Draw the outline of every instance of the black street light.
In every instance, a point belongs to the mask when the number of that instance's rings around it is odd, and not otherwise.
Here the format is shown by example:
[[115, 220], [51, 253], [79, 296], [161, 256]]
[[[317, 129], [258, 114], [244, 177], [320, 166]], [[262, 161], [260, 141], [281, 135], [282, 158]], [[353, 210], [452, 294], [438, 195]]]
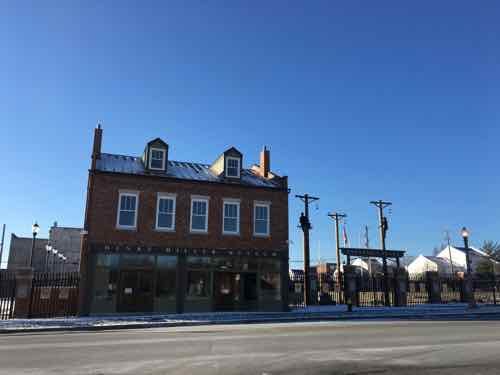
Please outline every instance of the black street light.
[[49, 243], [46, 246], [46, 259], [45, 266], [45, 270], [47, 273], [49, 268], [48, 265], [50, 256], [52, 252], [52, 246], [49, 241]]
[[470, 234], [466, 227], [464, 226], [461, 231], [461, 234], [463, 238], [465, 251], [466, 255], [466, 270], [467, 274], [471, 274], [470, 258], [469, 249], [469, 241], [468, 243], [469, 234]]
[[32, 226], [32, 235], [33, 235], [31, 251], [30, 256], [30, 261], [29, 263], [31, 269], [33, 266], [33, 261], [35, 246], [36, 237], [39, 231], [39, 226], [36, 221], [35, 222]]

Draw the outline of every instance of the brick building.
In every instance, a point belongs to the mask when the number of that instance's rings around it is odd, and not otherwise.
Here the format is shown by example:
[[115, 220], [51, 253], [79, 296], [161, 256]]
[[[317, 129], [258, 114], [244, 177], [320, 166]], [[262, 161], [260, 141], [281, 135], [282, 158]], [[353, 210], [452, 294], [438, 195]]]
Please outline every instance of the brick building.
[[80, 309], [81, 314], [123, 313], [132, 312], [179, 312], [237, 310], [284, 310], [287, 304], [288, 260], [288, 193], [287, 178], [278, 176], [270, 170], [270, 152], [264, 148], [260, 156], [260, 164], [247, 169], [243, 167], [243, 155], [235, 148], [228, 149], [211, 164], [172, 161], [169, 157], [169, 145], [158, 138], [147, 143], [141, 157], [101, 153], [102, 131], [99, 125], [95, 130], [91, 166], [89, 173], [87, 201], [82, 245]]

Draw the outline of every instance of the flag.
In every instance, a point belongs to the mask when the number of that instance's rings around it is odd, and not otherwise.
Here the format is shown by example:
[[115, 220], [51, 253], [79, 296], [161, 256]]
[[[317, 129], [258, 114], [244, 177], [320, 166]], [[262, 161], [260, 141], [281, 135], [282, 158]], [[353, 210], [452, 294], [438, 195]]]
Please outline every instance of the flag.
[[346, 226], [344, 223], [343, 228], [343, 237], [344, 247], [349, 247], [349, 242], [347, 234]]

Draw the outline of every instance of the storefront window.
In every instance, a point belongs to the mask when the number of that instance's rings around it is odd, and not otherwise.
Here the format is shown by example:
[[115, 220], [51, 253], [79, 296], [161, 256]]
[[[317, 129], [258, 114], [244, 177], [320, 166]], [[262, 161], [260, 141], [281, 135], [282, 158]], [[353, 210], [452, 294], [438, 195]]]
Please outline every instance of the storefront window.
[[281, 298], [281, 282], [279, 273], [266, 271], [261, 271], [260, 276], [260, 285], [261, 297], [264, 299], [271, 299], [279, 301]]
[[171, 299], [176, 299], [176, 278], [177, 256], [157, 256], [157, 270], [156, 293], [156, 297], [160, 298]]
[[97, 254], [96, 259], [96, 265], [94, 277], [94, 283], [93, 310], [96, 312], [115, 312], [115, 304], [117, 291], [119, 255], [115, 254]]
[[188, 271], [187, 284], [187, 291], [186, 295], [188, 299], [206, 298], [211, 296], [211, 290], [210, 286], [211, 284], [210, 271], [194, 271], [190, 270], [192, 271]]

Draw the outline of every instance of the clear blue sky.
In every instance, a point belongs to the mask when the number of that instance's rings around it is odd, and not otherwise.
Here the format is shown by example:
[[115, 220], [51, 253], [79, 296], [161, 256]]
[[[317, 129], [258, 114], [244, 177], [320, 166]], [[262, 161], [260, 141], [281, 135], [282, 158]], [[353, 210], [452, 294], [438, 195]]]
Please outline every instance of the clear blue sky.
[[82, 226], [92, 130], [99, 120], [104, 124], [104, 151], [139, 155], [147, 141], [158, 136], [170, 143], [172, 159], [210, 163], [231, 144], [242, 151], [247, 163], [256, 162], [262, 145], [270, 146], [273, 170], [290, 176], [290, 217], [291, 259], [301, 259], [301, 237], [296, 225], [302, 207], [292, 194], [308, 192], [321, 198], [318, 209], [313, 207], [312, 257], [316, 259], [319, 241], [323, 258], [333, 257], [332, 223], [325, 214], [333, 209], [347, 212], [351, 244], [357, 245], [360, 232], [365, 223], [370, 227], [372, 244], [377, 245], [375, 208], [367, 203], [374, 198], [394, 201], [388, 247], [408, 249], [410, 253], [429, 252], [442, 241], [444, 229], [449, 228], [458, 243], [458, 229], [465, 224], [472, 230], [472, 243], [477, 245], [486, 239], [500, 240], [499, 168], [500, 4], [495, 2], [451, 1], [394, 1], [298, 2], [288, 1], [256, 2], [252, 1], [84, 2], [2, 2], [0, 6], [0, 171], [0, 223], [6, 222], [9, 234], [29, 235], [32, 222], [38, 220], [44, 237], [53, 221], [66, 226]]

